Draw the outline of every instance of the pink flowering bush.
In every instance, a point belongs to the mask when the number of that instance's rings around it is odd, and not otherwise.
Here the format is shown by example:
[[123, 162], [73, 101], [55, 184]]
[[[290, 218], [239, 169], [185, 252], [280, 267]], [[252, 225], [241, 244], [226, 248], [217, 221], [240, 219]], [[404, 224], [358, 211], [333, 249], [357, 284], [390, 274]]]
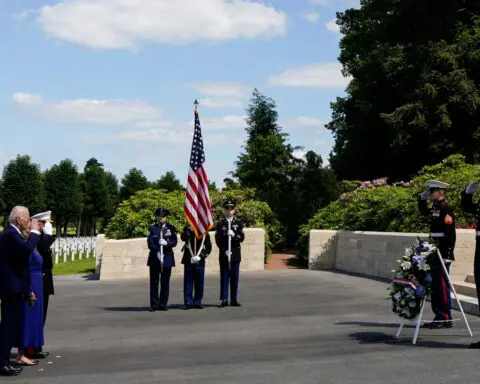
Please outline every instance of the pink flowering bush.
[[[389, 184], [386, 178], [369, 181], [358, 182], [356, 188], [346, 189], [340, 198], [317, 212], [308, 223], [301, 226], [298, 245], [300, 249], [299, 258], [307, 258], [308, 234], [311, 229], [325, 229], [355, 231], [374, 231], [428, 233], [429, 229], [429, 219], [420, 215], [417, 204], [419, 196], [427, 187], [427, 180], [434, 179], [446, 182], [450, 185], [447, 195], [447, 201], [454, 210], [456, 218], [456, 226], [462, 228], [470, 228], [475, 221], [473, 216], [462, 212], [461, 205], [461, 193], [471, 181], [480, 179], [478, 165], [466, 164], [463, 155], [452, 155], [439, 164], [424, 167], [413, 180]], [[480, 200], [480, 192], [474, 197]]]

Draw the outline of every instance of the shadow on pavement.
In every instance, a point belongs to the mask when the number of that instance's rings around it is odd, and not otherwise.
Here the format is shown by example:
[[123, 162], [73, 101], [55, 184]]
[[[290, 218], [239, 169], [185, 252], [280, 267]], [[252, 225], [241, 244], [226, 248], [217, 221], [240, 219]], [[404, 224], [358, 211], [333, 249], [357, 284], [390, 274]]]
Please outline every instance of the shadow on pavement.
[[395, 338], [393, 335], [389, 335], [382, 332], [358, 332], [350, 335], [351, 338], [358, 341], [360, 345], [361, 344], [367, 344], [382, 343], [390, 345], [420, 347], [426, 348], [451, 349], [469, 349], [469, 344], [451, 343], [429, 340], [424, 340], [419, 336], [415, 345], [412, 344], [412, 337], [407, 337], [400, 339]]
[[[143, 306], [141, 307], [104, 307], [103, 309], [107, 311], [129, 312], [146, 312], [150, 311], [148, 306]], [[168, 306], [168, 310], [184, 310], [184, 305], [177, 304], [173, 304]], [[221, 306], [217, 305], [203, 304], [204, 309], [205, 308], [218, 308]], [[192, 308], [189, 310], [194, 311], [198, 311], [198, 309]], [[157, 311], [160, 312], [162, 311]]]
[[[354, 321], [350, 322], [343, 322], [335, 323], [335, 325], [353, 325], [365, 327], [373, 327], [398, 328], [400, 324], [401, 323], [385, 323], [365, 322]], [[415, 328], [415, 325], [411, 324], [406, 324], [405, 323], [404, 328]]]

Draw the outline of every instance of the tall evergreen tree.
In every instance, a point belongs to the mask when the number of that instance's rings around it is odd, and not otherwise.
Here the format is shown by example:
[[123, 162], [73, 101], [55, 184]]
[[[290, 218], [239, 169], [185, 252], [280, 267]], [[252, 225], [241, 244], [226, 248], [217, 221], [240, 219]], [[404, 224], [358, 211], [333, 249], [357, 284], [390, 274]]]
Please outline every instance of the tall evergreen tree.
[[9, 162], [5, 167], [3, 171], [3, 175], [0, 192], [4, 203], [4, 214], [7, 219], [12, 208], [17, 205], [22, 205], [27, 207], [32, 215], [41, 211], [45, 206], [45, 199], [42, 174], [39, 165], [32, 162], [30, 156], [26, 155], [18, 155], [15, 159]]
[[78, 219], [82, 210], [82, 196], [80, 188], [80, 181], [77, 166], [71, 160], [66, 159], [48, 169], [44, 174], [46, 198], [46, 205], [47, 209], [52, 211], [56, 227], [57, 236], [61, 234], [62, 224], [64, 229], [64, 235], [66, 235], [69, 222], [73, 219]]
[[122, 185], [120, 189], [120, 200], [122, 201], [127, 199], [134, 194], [139, 191], [149, 188], [150, 184], [148, 180], [144, 175], [142, 171], [136, 168], [131, 168], [122, 180]]
[[340, 44], [341, 52], [339, 59], [343, 66], [344, 74], [352, 77], [345, 97], [339, 98], [332, 105], [332, 120], [327, 126], [335, 136], [335, 144], [330, 159], [331, 165], [341, 178], [356, 179], [369, 179], [386, 176], [396, 179], [409, 177], [426, 164], [433, 164], [453, 153], [462, 153], [472, 160], [478, 157], [480, 140], [480, 94], [478, 87], [480, 80], [480, 37], [479, 26], [480, 2], [466, 1], [363, 0], [361, 10], [350, 9], [337, 15], [337, 22], [344, 36]]

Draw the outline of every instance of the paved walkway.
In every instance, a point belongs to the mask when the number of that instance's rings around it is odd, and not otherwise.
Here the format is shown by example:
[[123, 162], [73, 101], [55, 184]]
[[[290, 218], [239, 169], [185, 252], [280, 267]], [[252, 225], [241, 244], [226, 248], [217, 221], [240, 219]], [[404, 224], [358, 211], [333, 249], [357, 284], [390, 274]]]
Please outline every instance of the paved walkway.
[[[301, 270], [242, 272], [240, 280], [240, 300], [244, 305], [240, 308], [218, 308], [219, 283], [217, 275], [207, 275], [204, 310], [182, 311], [183, 280], [180, 276], [172, 279], [170, 302], [172, 308], [167, 312], [148, 313], [148, 284], [147, 280], [110, 282], [59, 279], [56, 283], [56, 295], [52, 297], [46, 332], [47, 350], [53, 354], [37, 367], [26, 368], [21, 376], [0, 382], [62, 384], [99, 383], [132, 384], [136, 383], [221, 384], [387, 383], [391, 384], [418, 383], [478, 383], [477, 367], [480, 351], [466, 349], [471, 340], [461, 322], [449, 330], [421, 330], [417, 346], [410, 345], [413, 328], [407, 328], [401, 341], [393, 339], [399, 320], [391, 313], [386, 290], [387, 285], [376, 281], [329, 272]], [[475, 335], [475, 341], [480, 339], [480, 324], [477, 318], [470, 317]], [[427, 307], [426, 320], [431, 318], [431, 310]], [[457, 311], [453, 317], [460, 318]]]
[[291, 250], [293, 251], [288, 251], [280, 253], [273, 253], [270, 257], [268, 264], [264, 265], [266, 270], [278, 270], [293, 269], [297, 269], [296, 262], [296, 256], [297, 250]]

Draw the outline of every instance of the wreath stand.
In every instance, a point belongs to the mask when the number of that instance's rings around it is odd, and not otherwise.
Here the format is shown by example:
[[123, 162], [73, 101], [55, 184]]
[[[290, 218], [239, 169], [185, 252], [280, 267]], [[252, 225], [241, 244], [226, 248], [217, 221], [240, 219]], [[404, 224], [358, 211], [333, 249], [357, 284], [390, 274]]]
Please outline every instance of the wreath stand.
[[[440, 252], [437, 247], [436, 254], [437, 254], [443, 269], [449, 285], [454, 295], [462, 314], [467, 328], [469, 333], [470, 337], [473, 337], [473, 335], [462, 306], [455, 289], [450, 279], [450, 277], [442, 257], [441, 256]], [[415, 322], [416, 326], [412, 342], [415, 346], [416, 343], [423, 314], [426, 299], [424, 298], [421, 303], [421, 308], [419, 313], [415, 319], [411, 320]], [[402, 318], [402, 319], [396, 334], [396, 338], [398, 339], [405, 324], [408, 320]]]

